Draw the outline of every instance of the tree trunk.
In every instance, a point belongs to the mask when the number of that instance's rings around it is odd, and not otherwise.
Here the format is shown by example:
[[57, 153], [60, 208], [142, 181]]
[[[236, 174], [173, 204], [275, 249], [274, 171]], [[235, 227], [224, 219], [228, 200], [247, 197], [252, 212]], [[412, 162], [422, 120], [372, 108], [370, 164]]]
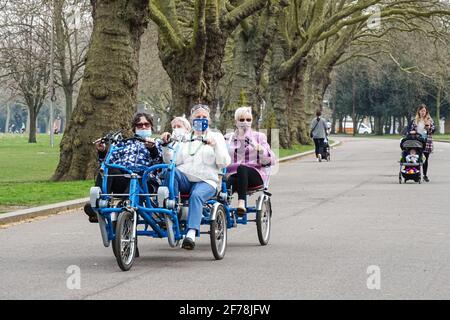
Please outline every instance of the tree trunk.
[[269, 75], [269, 83], [268, 88], [270, 97], [268, 103], [267, 108], [274, 111], [276, 125], [276, 129], [279, 129], [279, 138], [280, 146], [286, 149], [291, 148], [292, 144], [289, 128], [288, 102], [287, 99], [290, 86], [289, 80], [285, 79], [280, 79], [278, 71], [281, 64], [284, 60], [284, 53], [281, 36], [277, 35], [272, 49], [271, 64]]
[[331, 134], [335, 134], [336, 132], [336, 124], [337, 120], [336, 109], [335, 103], [332, 103], [332, 121], [331, 130]]
[[435, 118], [436, 116], [435, 123], [435, 132], [439, 134], [440, 134], [440, 116], [442, 93], [443, 89], [439, 84], [436, 99], [436, 113]]
[[9, 132], [11, 113], [11, 108], [9, 104], [7, 104], [6, 107], [6, 116], [5, 127], [5, 131], [3, 132], [7, 133]]
[[224, 99], [225, 109], [221, 121], [221, 129], [230, 128], [234, 127], [234, 112], [243, 102], [252, 107], [253, 118], [257, 121], [259, 112], [255, 112], [258, 108], [259, 104], [256, 98], [256, 85], [257, 87], [255, 53], [250, 41], [243, 30], [239, 30], [234, 36], [233, 47], [233, 52], [227, 53], [232, 56], [232, 65], [225, 80], [224, 91]]
[[378, 115], [379, 116], [375, 116], [375, 125], [374, 123], [376, 130], [376, 135], [383, 135], [384, 133], [384, 121], [383, 117]]
[[29, 136], [28, 143], [36, 143], [36, 123], [37, 117], [36, 108], [33, 106], [29, 106], [28, 114], [29, 114], [28, 120], [29, 122], [27, 125], [29, 129]]
[[54, 180], [77, 180], [93, 178], [97, 167], [96, 153], [91, 142], [111, 130], [118, 129], [129, 129], [131, 119], [135, 109], [137, 90], [140, 38], [147, 24], [148, 2], [140, 0], [124, 0], [116, 1], [98, 0], [92, 1], [93, 9], [94, 29], [92, 35], [85, 68], [83, 80], [75, 109], [73, 110], [72, 117], [66, 129], [60, 145], [60, 161], [53, 177]]
[[269, 108], [274, 110], [276, 125], [275, 129], [279, 129], [280, 138], [279, 136], [280, 147], [288, 149], [292, 147], [292, 143], [290, 134], [289, 129], [289, 120], [288, 111], [285, 91], [287, 90], [286, 88], [287, 84], [283, 81], [277, 81], [270, 86], [270, 93]]
[[66, 123], [68, 123], [70, 121], [72, 113], [73, 107], [73, 86], [68, 86], [64, 87], [65, 100], [66, 104], [65, 105], [65, 113]]
[[164, 49], [161, 45], [161, 37], [159, 41], [160, 45], [160, 57], [164, 68], [171, 79], [171, 85], [173, 102], [173, 106], [170, 111], [170, 117], [178, 116], [182, 114], [189, 116], [190, 109], [194, 103], [203, 103], [209, 105], [211, 112], [211, 118], [214, 119], [215, 111], [218, 98], [218, 87], [219, 81], [222, 76], [221, 66], [224, 55], [226, 39], [226, 35], [216, 33], [214, 34], [208, 34], [208, 41], [209, 45], [205, 55], [195, 50], [195, 48], [187, 48], [181, 51], [175, 51], [172, 55], [168, 56], [163, 53]]

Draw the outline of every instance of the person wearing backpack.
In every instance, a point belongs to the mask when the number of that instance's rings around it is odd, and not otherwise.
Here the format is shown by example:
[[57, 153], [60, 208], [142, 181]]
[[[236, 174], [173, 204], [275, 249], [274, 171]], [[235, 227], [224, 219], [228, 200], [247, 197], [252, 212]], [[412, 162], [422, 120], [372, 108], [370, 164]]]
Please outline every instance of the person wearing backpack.
[[310, 126], [311, 130], [310, 133], [310, 137], [314, 140], [316, 157], [318, 162], [322, 162], [322, 152], [323, 154], [324, 141], [327, 136], [327, 124], [325, 120], [321, 118], [321, 111], [317, 109], [316, 114], [316, 118], [313, 119]]

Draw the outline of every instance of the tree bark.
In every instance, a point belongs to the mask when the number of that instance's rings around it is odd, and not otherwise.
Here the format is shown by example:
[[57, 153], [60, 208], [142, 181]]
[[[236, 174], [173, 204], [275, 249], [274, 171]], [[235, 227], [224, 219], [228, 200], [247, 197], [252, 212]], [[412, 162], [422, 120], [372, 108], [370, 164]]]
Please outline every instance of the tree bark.
[[10, 127], [9, 123], [10, 123], [11, 108], [9, 103], [7, 103], [6, 106], [6, 116], [5, 127], [5, 131], [3, 132], [8, 133], [9, 131], [9, 127]]
[[[73, 85], [69, 85], [64, 87], [65, 103], [66, 106], [65, 111], [65, 123], [68, 123], [70, 120], [72, 114], [73, 106]], [[61, 130], [63, 131], [62, 127]]]
[[440, 133], [440, 117], [441, 103], [443, 87], [444, 86], [438, 85], [436, 99], [436, 104], [435, 127], [435, 131], [436, 133]]
[[96, 153], [91, 142], [111, 130], [118, 129], [130, 129], [130, 122], [135, 109], [137, 90], [140, 38], [147, 24], [146, 19], [148, 12], [148, 1], [136, 0], [99, 0], [91, 1], [93, 9], [94, 28], [87, 57], [87, 61], [77, 103], [60, 145], [60, 161], [52, 180], [80, 180], [94, 177], [97, 165]]
[[36, 137], [36, 127], [37, 113], [35, 108], [34, 107], [30, 107], [32, 108], [29, 108], [29, 121], [28, 125], [29, 129], [29, 136], [28, 143], [35, 143], [37, 142]]

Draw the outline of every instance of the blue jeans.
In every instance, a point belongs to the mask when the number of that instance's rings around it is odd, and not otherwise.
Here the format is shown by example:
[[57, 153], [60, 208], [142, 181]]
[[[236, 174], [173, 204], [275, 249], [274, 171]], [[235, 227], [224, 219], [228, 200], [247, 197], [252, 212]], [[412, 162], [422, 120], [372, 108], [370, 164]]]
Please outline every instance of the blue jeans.
[[[214, 196], [217, 190], [207, 183], [202, 181], [200, 182], [190, 182], [186, 176], [186, 175], [177, 169], [175, 169], [174, 186], [174, 192], [176, 196], [180, 192], [184, 194], [190, 194], [189, 201], [189, 207], [187, 225], [187, 229], [194, 229], [197, 231], [197, 235], [199, 235], [203, 209], [203, 204]], [[168, 187], [168, 175], [164, 180], [164, 185]]]

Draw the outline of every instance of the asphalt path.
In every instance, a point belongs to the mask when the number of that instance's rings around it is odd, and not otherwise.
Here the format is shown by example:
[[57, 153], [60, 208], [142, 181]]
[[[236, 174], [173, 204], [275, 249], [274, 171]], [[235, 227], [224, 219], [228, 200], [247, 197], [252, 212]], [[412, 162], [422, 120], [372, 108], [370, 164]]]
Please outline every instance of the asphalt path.
[[[450, 295], [450, 200], [449, 192], [450, 174], [448, 163], [450, 155], [450, 144], [435, 142], [435, 152], [430, 156], [429, 183], [399, 185], [398, 180], [399, 141], [386, 139], [338, 138], [344, 144], [332, 150], [331, 162], [317, 163], [312, 156], [281, 164], [271, 180], [273, 214], [271, 239], [268, 246], [259, 246], [255, 223], [229, 230], [227, 253], [222, 261], [214, 261], [208, 236], [204, 235], [200, 238], [194, 251], [170, 248], [164, 239], [139, 238], [140, 255], [130, 272], [121, 272], [110, 249], [102, 246], [98, 224], [89, 224], [84, 213], [75, 211], [0, 229], [0, 299], [353, 299], [448, 299]], [[71, 281], [79, 269], [79, 288]]]

